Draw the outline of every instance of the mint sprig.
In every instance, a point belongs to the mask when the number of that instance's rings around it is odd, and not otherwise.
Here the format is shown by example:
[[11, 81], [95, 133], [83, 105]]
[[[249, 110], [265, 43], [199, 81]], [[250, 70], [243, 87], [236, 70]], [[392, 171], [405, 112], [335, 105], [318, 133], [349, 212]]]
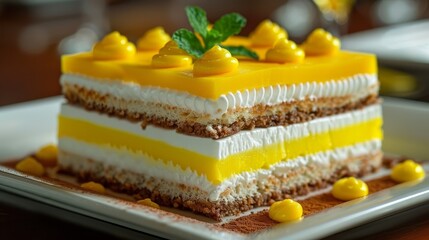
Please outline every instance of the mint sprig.
[[[189, 54], [199, 59], [203, 54], [214, 46], [220, 44], [231, 36], [239, 33], [246, 24], [246, 19], [238, 13], [230, 13], [223, 16], [215, 22], [212, 29], [208, 30], [209, 23], [207, 19], [206, 13], [202, 8], [191, 6], [185, 9], [190, 24], [194, 31], [200, 35], [202, 41], [201, 42], [194, 33], [186, 29], [180, 29], [175, 32], [172, 37], [179, 47], [184, 50]], [[243, 46], [221, 46], [230, 51], [232, 55], [246, 56], [254, 59], [258, 59], [258, 54]]]

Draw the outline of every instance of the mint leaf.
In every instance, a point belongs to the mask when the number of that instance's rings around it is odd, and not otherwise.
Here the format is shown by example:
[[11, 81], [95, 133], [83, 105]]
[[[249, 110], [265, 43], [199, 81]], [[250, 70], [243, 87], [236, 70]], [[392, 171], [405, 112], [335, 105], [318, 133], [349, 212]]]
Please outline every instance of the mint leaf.
[[249, 49], [243, 46], [222, 46], [224, 45], [220, 46], [226, 49], [233, 55], [238, 56], [242, 56], [249, 57], [258, 61], [259, 57], [256, 52], [252, 51]]
[[223, 38], [223, 34], [217, 30], [216, 29], [212, 29], [208, 32], [207, 39], [206, 37], [204, 44], [205, 42], [205, 49], [208, 50], [209, 50], [214, 46], [220, 43], [222, 38]]
[[199, 58], [205, 53], [204, 49], [199, 40], [194, 34], [194, 33], [186, 29], [179, 29], [173, 34], [172, 39], [178, 44], [179, 48], [180, 48], [184, 50], [189, 54], [197, 58]]
[[186, 7], [186, 14], [188, 18], [188, 20], [193, 29], [201, 35], [204, 40], [207, 36], [207, 32], [208, 22], [206, 15], [206, 12], [202, 9], [198, 7], [192, 6], [188, 6], [190, 7]]
[[218, 20], [215, 23], [212, 30], [216, 30], [222, 34], [220, 40], [220, 42], [222, 42], [232, 35], [238, 34], [241, 30], [246, 24], [246, 20], [244, 17], [237, 13], [231, 13], [223, 16]]

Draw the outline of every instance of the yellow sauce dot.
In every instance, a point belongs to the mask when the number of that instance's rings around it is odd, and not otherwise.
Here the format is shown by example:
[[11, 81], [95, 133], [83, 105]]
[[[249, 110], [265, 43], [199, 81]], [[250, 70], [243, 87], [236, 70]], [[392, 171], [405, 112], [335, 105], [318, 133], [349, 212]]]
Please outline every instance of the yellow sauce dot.
[[237, 59], [233, 57], [229, 51], [217, 45], [208, 51], [199, 59], [195, 62], [193, 70], [194, 76], [203, 76], [216, 75], [231, 72], [237, 69], [239, 63]]
[[116, 31], [111, 33], [106, 36], [99, 42], [94, 46], [93, 51], [93, 55], [94, 59], [101, 60], [114, 60], [125, 59], [134, 56], [136, 51], [134, 44], [130, 43], [125, 36], [120, 35], [119, 32]]
[[328, 32], [324, 30], [319, 28], [319, 29], [314, 30], [306, 40], [301, 46], [304, 50], [306, 54], [306, 55], [310, 56], [323, 55], [328, 55], [333, 54], [339, 51], [340, 49], [340, 44], [341, 46], [339, 39], [333, 36]]
[[49, 145], [44, 146], [38, 150], [35, 154], [36, 159], [42, 164], [45, 166], [54, 166], [57, 164], [57, 160], [58, 150], [56, 145], [51, 144]]
[[301, 218], [303, 214], [303, 209], [301, 205], [297, 202], [294, 201], [290, 199], [284, 199], [286, 200], [276, 202], [271, 205], [269, 211], [269, 217], [274, 220], [278, 222], [285, 222], [302, 219]]
[[96, 183], [92, 181], [88, 182], [87, 182], [80, 185], [83, 188], [94, 192], [101, 193], [105, 193], [105, 190], [104, 186], [98, 183]]
[[425, 172], [422, 166], [411, 160], [407, 160], [403, 162], [398, 164], [393, 168], [391, 173], [391, 177], [394, 181], [399, 182], [413, 181], [414, 180], [423, 179], [425, 176]]
[[340, 200], [346, 201], [362, 197], [367, 196], [369, 192], [367, 184], [361, 180], [353, 177], [349, 177], [347, 178], [343, 178], [335, 182], [332, 189], [332, 195], [336, 198]]
[[287, 33], [285, 29], [274, 23], [269, 20], [265, 20], [259, 24], [254, 31], [250, 35], [250, 37], [251, 45], [255, 47], [273, 47], [279, 39], [286, 38], [287, 40]]
[[27, 157], [16, 165], [16, 169], [19, 171], [32, 175], [39, 176], [43, 176], [45, 172], [45, 170], [42, 164], [36, 161], [37, 160], [31, 157]]
[[180, 49], [175, 41], [170, 41], [166, 43], [164, 47], [160, 49], [159, 54], [154, 55], [152, 58], [152, 66], [156, 68], [166, 68], [183, 67], [188, 66], [192, 64], [192, 57], [185, 52], [184, 50]]
[[138, 204], [140, 204], [154, 208], [160, 209], [160, 207], [157, 203], [153, 202], [150, 198], [148, 198], [141, 200], [137, 201]]
[[165, 44], [171, 40], [171, 37], [166, 33], [162, 27], [156, 27], [154, 28], [149, 30], [139, 39], [137, 44], [138, 48], [138, 50], [147, 51], [156, 51], [162, 48]]
[[266, 58], [265, 56], [266, 61], [272, 62], [283, 63], [298, 63], [303, 61], [305, 57], [305, 54], [303, 50], [297, 47], [297, 45], [292, 41], [290, 41], [284, 38], [282, 38], [275, 44], [274, 48], [269, 49], [266, 53]]

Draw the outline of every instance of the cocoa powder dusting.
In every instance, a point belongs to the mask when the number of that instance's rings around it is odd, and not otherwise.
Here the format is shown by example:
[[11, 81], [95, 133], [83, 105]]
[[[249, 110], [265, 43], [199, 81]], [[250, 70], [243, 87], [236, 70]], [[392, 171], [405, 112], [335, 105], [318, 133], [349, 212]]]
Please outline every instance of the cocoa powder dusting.
[[[270, 228], [277, 224], [277, 222], [268, 217], [268, 209], [260, 212], [239, 218], [227, 223], [220, 225], [225, 229], [236, 232], [241, 233], [248, 234], [253, 233]], [[339, 204], [343, 203], [343, 201], [336, 199], [329, 193], [318, 195], [299, 202], [302, 206], [304, 211], [304, 217], [310, 215], [315, 214], [321, 211], [335, 206]], [[366, 182], [368, 186], [370, 193], [374, 193], [393, 186], [398, 184], [392, 180], [391, 180], [389, 176], [385, 176], [377, 179]]]

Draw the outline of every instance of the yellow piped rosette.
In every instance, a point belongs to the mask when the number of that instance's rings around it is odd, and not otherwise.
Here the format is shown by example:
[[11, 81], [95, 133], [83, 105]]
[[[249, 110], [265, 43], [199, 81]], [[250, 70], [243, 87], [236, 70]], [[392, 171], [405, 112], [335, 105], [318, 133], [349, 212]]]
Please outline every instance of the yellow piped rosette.
[[284, 199], [286, 200], [279, 201], [272, 204], [269, 209], [269, 217], [274, 220], [278, 222], [287, 222], [299, 220], [302, 218], [303, 213], [303, 209], [301, 205], [297, 202], [296, 202], [291, 199]]
[[392, 169], [391, 176], [392, 179], [397, 182], [404, 182], [418, 180], [423, 179], [425, 176], [425, 172], [422, 166], [419, 164], [411, 160], [407, 160], [403, 162], [398, 164]]
[[175, 41], [171, 40], [172, 41], [167, 42], [164, 47], [160, 49], [159, 53], [153, 56], [152, 59], [152, 66], [156, 68], [168, 68], [183, 67], [188, 66], [192, 64], [192, 57], [185, 52], [184, 50], [180, 49]]
[[335, 182], [332, 189], [332, 195], [336, 198], [340, 200], [346, 201], [362, 197], [367, 196], [369, 192], [367, 184], [363, 181], [359, 179], [357, 179], [353, 177], [346, 177], [348, 178], [343, 178]]
[[111, 33], [106, 36], [99, 42], [94, 46], [93, 51], [93, 58], [97, 60], [116, 60], [125, 59], [134, 56], [136, 52], [136, 49], [133, 43], [128, 42], [127, 38], [116, 31]]
[[266, 52], [265, 60], [269, 62], [284, 63], [299, 63], [303, 61], [305, 57], [305, 55], [304, 51], [300, 48], [292, 41], [283, 38], [279, 40], [278, 41], [274, 47], [270, 49]]
[[251, 44], [254, 47], [273, 47], [276, 43], [278, 40], [283, 38], [287, 39], [288, 37], [286, 30], [281, 27], [275, 23], [274, 23], [269, 20], [265, 20], [259, 24], [254, 31], [250, 34], [250, 38]]
[[163, 46], [164, 48], [165, 44], [171, 40], [171, 38], [165, 31], [162, 27], [156, 27], [149, 30], [138, 40], [138, 45], [137, 43], [138, 50], [145, 51], [155, 51], [160, 50]]
[[235, 71], [237, 68], [239, 63], [237, 59], [233, 57], [229, 51], [223, 48], [218, 45], [216, 45], [208, 51], [199, 59], [194, 63], [193, 74], [197, 77], [215, 75], [231, 72]]
[[301, 46], [304, 50], [306, 55], [310, 56], [327, 55], [338, 53], [340, 49], [340, 44], [341, 46], [339, 39], [333, 36], [328, 32], [320, 28], [314, 30]]

